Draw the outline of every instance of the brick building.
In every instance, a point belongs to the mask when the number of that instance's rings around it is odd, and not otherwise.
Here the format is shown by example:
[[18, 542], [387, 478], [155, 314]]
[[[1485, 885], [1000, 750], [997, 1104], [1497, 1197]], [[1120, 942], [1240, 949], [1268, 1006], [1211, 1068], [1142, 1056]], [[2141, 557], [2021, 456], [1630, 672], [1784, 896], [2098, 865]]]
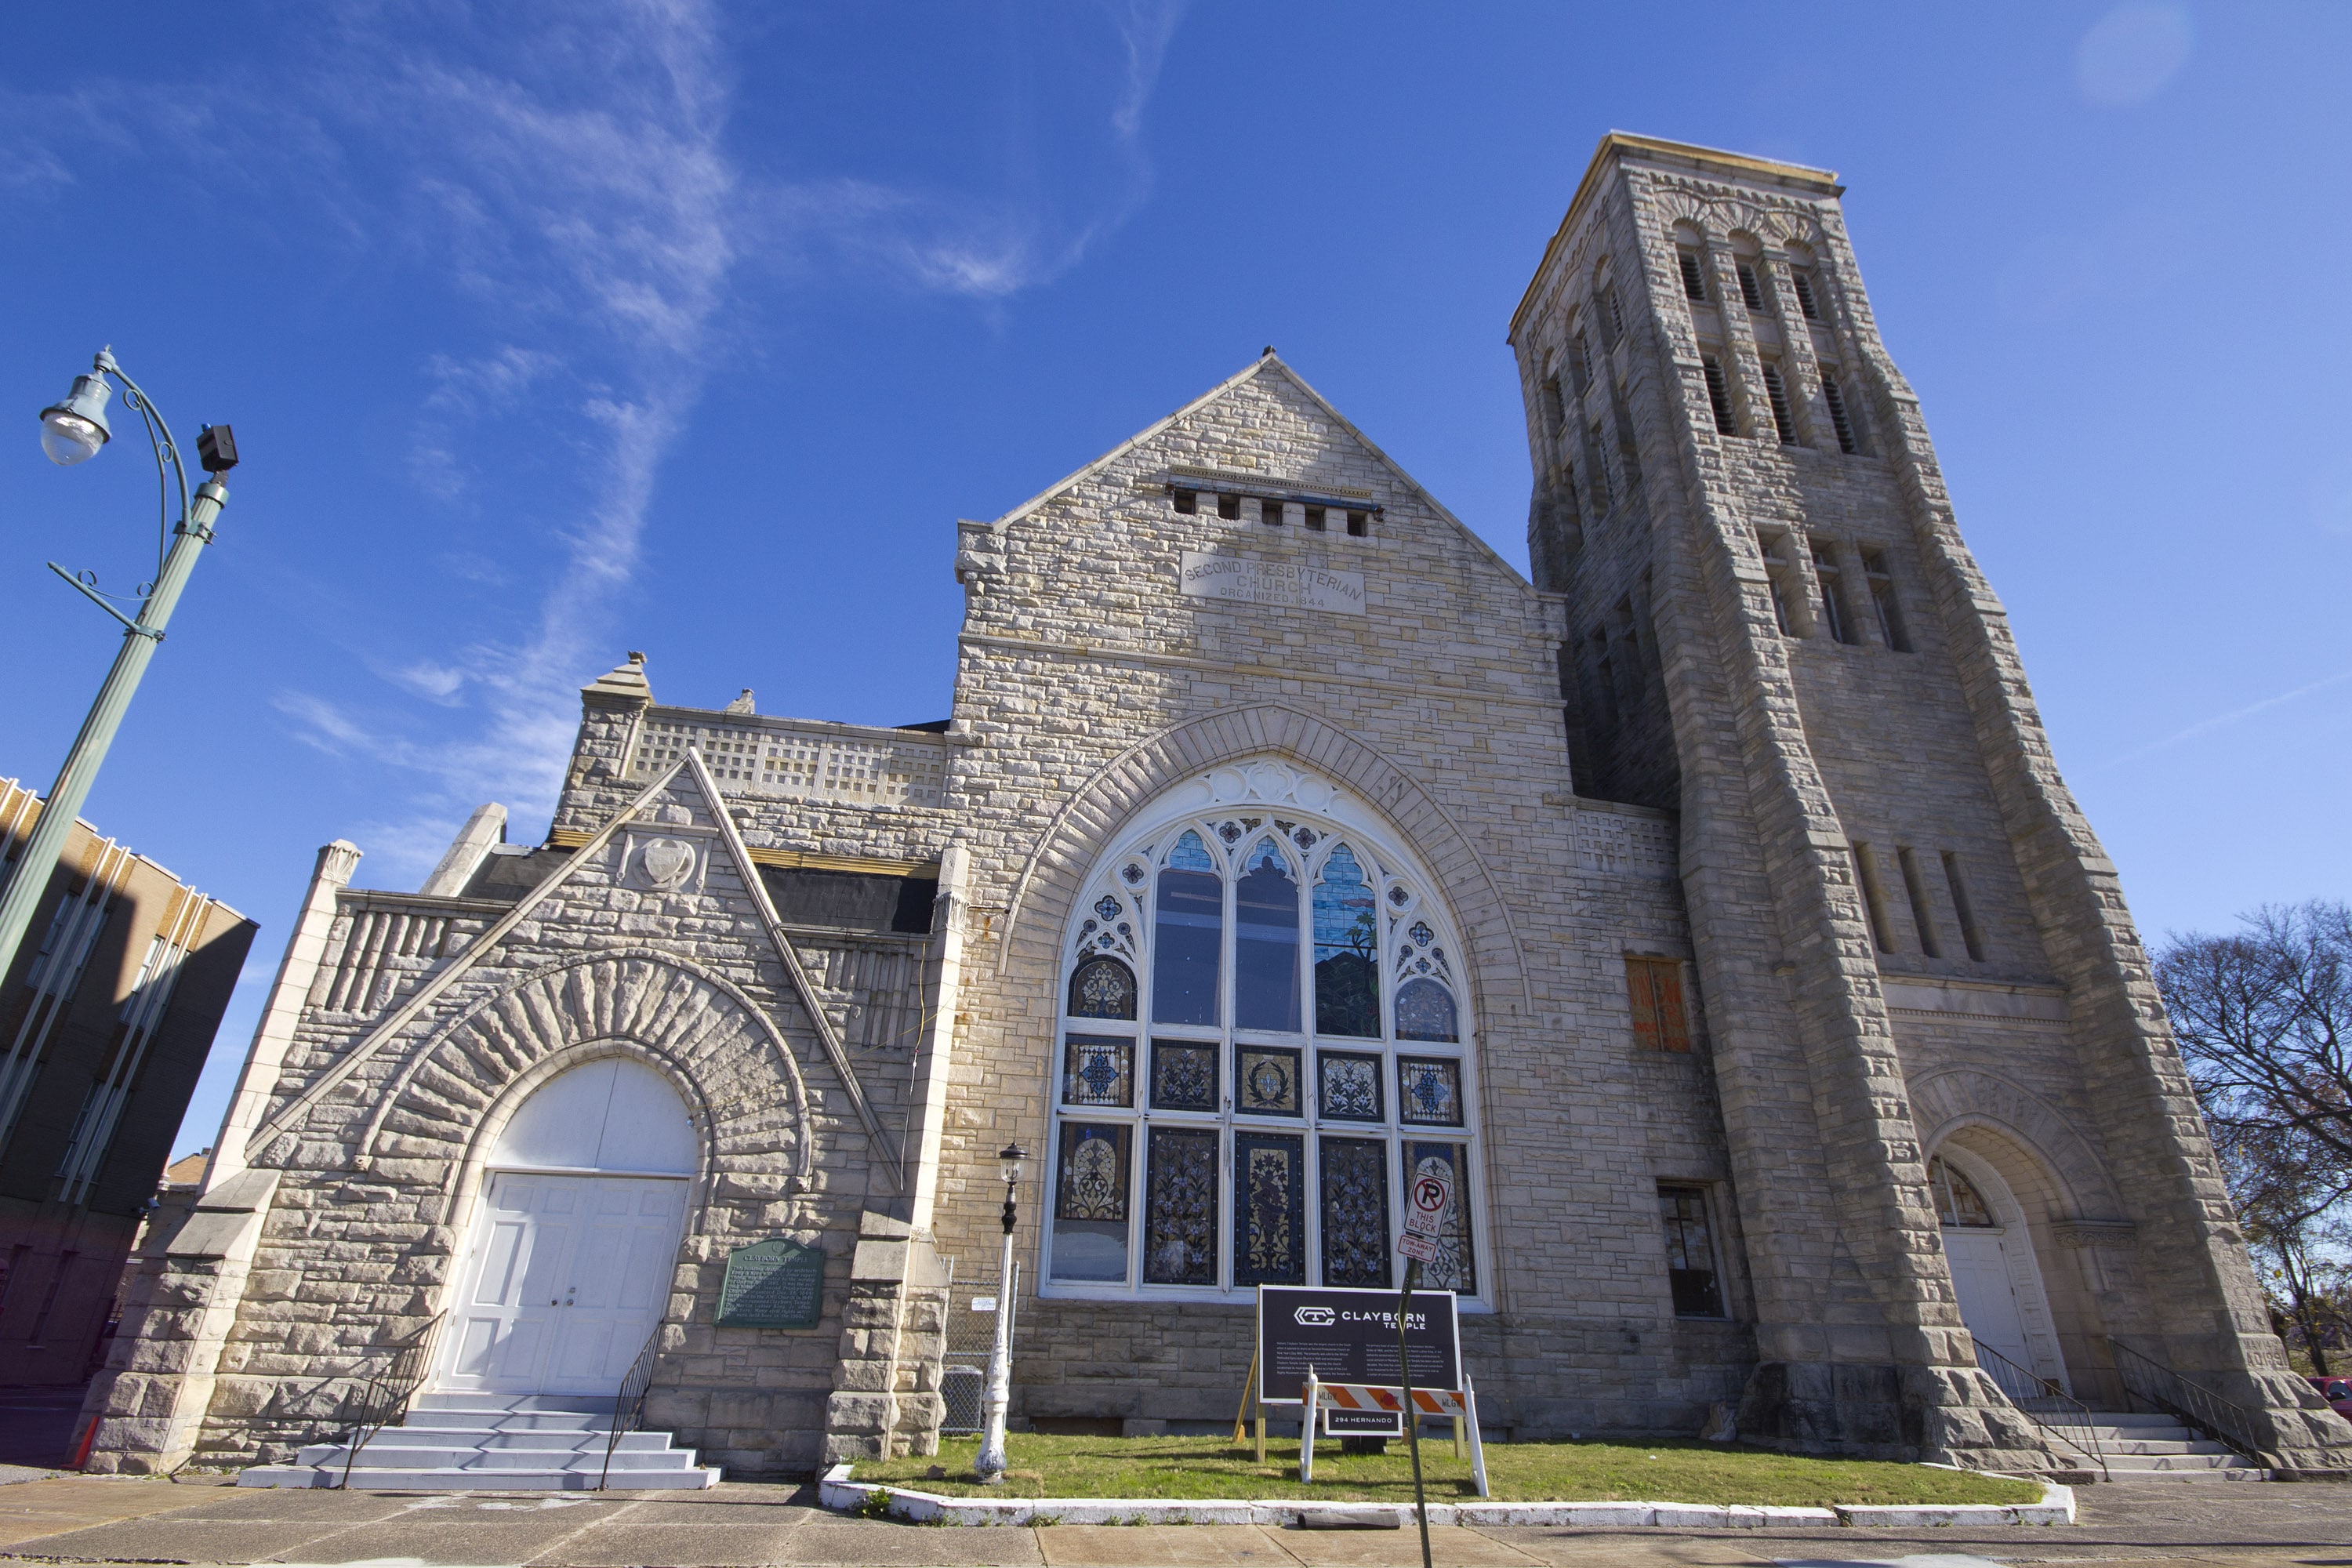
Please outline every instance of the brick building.
[[[76, 1388], [90, 1375], [94, 1348], [110, 1320], [119, 1280], [257, 929], [252, 921], [197, 891], [163, 867], [77, 822], [0, 994], [0, 1386]], [[11, 781], [0, 781], [0, 865], [12, 867], [42, 809], [39, 796]]]
[[[2284, 1366], [2112, 870], [2056, 773], [2000, 606], [1959, 540], [1916, 404], [1877, 337], [1828, 174], [1666, 142], [1605, 138], [1512, 323], [1537, 478], [1526, 582], [1272, 353], [1000, 519], [960, 524], [954, 570], [968, 596], [949, 720], [882, 730], [660, 703], [637, 655], [587, 689], [575, 756], [546, 842], [509, 847], [487, 807], [419, 894], [350, 891], [352, 846], [325, 849], [199, 1207], [107, 1390], [95, 1463], [118, 1469], [276, 1458], [321, 1431], [354, 1373], [441, 1316], [432, 1386], [452, 1399], [595, 1398], [653, 1345], [651, 1421], [735, 1474], [931, 1443], [952, 1395], [941, 1319], [993, 1289], [1000, 1145], [1037, 1151], [1021, 1228], [1015, 1413], [1047, 1430], [1230, 1420], [1244, 1382], [1256, 1283], [1394, 1285], [1398, 1193], [1415, 1172], [1444, 1171], [1457, 1194], [1430, 1282], [1456, 1290], [1483, 1412], [1510, 1433], [1692, 1433], [1723, 1402], [1750, 1439], [1805, 1449], [2049, 1467], [2049, 1440], [1980, 1362], [2119, 1409], [2126, 1352], [2213, 1385], [2246, 1411], [2245, 1446], [2296, 1468], [2342, 1464], [2346, 1445]], [[820, 1271], [801, 1308], [747, 1314], [729, 1258], [764, 1241]]]

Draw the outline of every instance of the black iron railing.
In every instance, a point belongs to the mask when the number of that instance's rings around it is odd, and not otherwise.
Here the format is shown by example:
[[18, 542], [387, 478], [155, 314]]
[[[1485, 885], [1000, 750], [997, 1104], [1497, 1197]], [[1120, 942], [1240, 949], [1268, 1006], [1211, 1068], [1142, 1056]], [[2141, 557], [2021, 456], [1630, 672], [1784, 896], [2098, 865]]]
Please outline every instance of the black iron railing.
[[361, 1448], [385, 1426], [404, 1420], [414, 1396], [430, 1373], [436, 1342], [445, 1316], [437, 1312], [406, 1342], [369, 1352], [383, 1358], [343, 1415], [351, 1428], [345, 1461], [338, 1485], [347, 1489], [350, 1472]]
[[597, 1489], [605, 1490], [613, 1456], [625, 1435], [640, 1425], [661, 1341], [664, 1326], [657, 1324], [633, 1363], [618, 1389], [611, 1419], [611, 1426]]
[[2083, 1457], [2097, 1468], [2103, 1479], [2111, 1479], [2095, 1436], [2094, 1417], [2086, 1405], [2073, 1398], [2055, 1382], [2032, 1372], [1978, 1340], [1974, 1346], [1978, 1363], [2016, 1407], [2034, 1423], [2055, 1452], [2060, 1444]]
[[2108, 1341], [2122, 1384], [2129, 1398], [2159, 1413], [2169, 1414], [2210, 1438], [2228, 1444], [2232, 1450], [2257, 1465], [2268, 1464], [2262, 1424], [2252, 1411], [2178, 1373], [2166, 1364], [2111, 1336]]

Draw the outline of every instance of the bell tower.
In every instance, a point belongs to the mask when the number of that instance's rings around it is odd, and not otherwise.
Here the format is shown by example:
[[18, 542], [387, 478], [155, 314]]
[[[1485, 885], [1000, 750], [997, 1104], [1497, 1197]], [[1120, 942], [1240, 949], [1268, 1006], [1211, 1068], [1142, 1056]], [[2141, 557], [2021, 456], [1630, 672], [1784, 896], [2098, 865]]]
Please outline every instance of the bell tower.
[[2027, 1464], [2041, 1440], [1979, 1368], [1927, 1172], [1947, 1140], [2039, 1205], [2005, 1240], [2011, 1264], [2052, 1280], [2047, 1323], [2012, 1348], [2096, 1407], [2119, 1408], [2118, 1341], [2264, 1415], [2273, 1451], [2332, 1464], [2268, 1322], [2116, 874], [2057, 772], [2003, 610], [1959, 536], [1916, 400], [1880, 342], [1830, 173], [1642, 137], [1604, 136], [1511, 324], [1535, 475], [1528, 533], [1537, 586], [1563, 599], [1559, 673], [1577, 793], [1678, 811], [1681, 871], [1742, 1221], [1759, 1361], [1739, 1409], [1742, 1436], [1794, 1447]]

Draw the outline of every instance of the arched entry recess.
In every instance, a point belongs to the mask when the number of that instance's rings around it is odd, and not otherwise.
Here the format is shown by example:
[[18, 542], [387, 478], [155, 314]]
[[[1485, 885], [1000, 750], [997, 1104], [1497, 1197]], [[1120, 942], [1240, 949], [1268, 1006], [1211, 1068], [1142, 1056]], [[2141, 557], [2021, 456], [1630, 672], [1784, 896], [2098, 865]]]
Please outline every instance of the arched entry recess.
[[2023, 1209], [1994, 1165], [1978, 1155], [1948, 1141], [1928, 1164], [1929, 1188], [1941, 1222], [1940, 1234], [1962, 1318], [1973, 1339], [2025, 1370], [2072, 1392]]
[[459, 1287], [442, 1337], [447, 1351], [436, 1383], [446, 1390], [498, 1394], [610, 1394], [659, 1321], [669, 1297], [690, 1184], [698, 1163], [698, 1139], [685, 1103], [660, 1073], [626, 1057], [606, 1057], [562, 1072], [534, 1091], [503, 1128], [487, 1163], [486, 1185], [458, 1269]]

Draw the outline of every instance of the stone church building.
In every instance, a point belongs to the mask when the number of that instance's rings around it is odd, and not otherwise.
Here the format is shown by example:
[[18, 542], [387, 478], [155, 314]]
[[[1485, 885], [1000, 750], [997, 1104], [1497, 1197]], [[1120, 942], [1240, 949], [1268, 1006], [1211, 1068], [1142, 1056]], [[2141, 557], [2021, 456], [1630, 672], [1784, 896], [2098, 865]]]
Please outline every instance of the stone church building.
[[1829, 173], [1627, 135], [1605, 137], [1511, 321], [1535, 476], [1528, 582], [1272, 353], [1002, 518], [959, 523], [952, 568], [967, 596], [948, 719], [887, 730], [662, 702], [638, 654], [587, 687], [575, 752], [546, 841], [516, 847], [486, 807], [417, 893], [353, 890], [354, 846], [322, 849], [193, 1217], [153, 1263], [90, 1405], [94, 1469], [279, 1461], [328, 1435], [369, 1373], [431, 1333], [425, 1390], [446, 1410], [612, 1398], [635, 1366], [651, 1379], [645, 1422], [733, 1477], [933, 1445], [954, 1391], [943, 1338], [996, 1283], [1003, 1145], [1033, 1152], [1018, 1198], [1015, 1426], [1134, 1433], [1233, 1420], [1250, 1361], [1255, 1285], [1396, 1286], [1403, 1184], [1439, 1170], [1455, 1192], [1425, 1284], [1457, 1291], [1466, 1363], [1494, 1435], [1694, 1434], [1725, 1404], [1747, 1440], [1797, 1449], [2046, 1468], [2070, 1462], [2000, 1390], [1998, 1366], [2115, 1411], [2150, 1365], [2234, 1401], [2264, 1464], [2342, 1466], [2352, 1435], [2284, 1366], [2114, 870], [2058, 773], [2001, 606], [1960, 538], [1918, 405], [1879, 338]]

